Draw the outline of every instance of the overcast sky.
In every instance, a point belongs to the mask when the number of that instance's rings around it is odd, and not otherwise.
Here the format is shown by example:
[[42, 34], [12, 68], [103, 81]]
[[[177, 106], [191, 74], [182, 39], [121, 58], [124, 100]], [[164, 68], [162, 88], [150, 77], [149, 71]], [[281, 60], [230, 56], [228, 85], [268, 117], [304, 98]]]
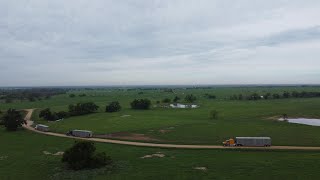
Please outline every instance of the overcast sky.
[[199, 84], [278, 84], [307, 83], [320, 84], [320, 0], [193, 0], [77, 0], [0, 0], [0, 86], [36, 86], [59, 85], [112, 85]]

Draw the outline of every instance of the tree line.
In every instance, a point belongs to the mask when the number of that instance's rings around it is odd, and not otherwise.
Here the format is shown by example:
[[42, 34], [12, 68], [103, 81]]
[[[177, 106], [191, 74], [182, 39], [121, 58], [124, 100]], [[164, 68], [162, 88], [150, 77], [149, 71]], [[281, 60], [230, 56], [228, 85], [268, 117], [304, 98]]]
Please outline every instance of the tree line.
[[264, 100], [271, 99], [276, 99], [295, 98], [309, 98], [320, 97], [320, 92], [308, 92], [304, 91], [300, 92], [295, 91], [291, 92], [286, 91], [282, 93], [276, 93], [270, 94], [272, 93], [266, 93], [262, 94], [254, 93], [251, 94], [246, 96], [241, 94], [235, 95], [230, 96], [230, 100], [259, 100], [266, 99]]
[[44, 99], [48, 99], [55, 95], [64, 94], [68, 91], [66, 89], [56, 88], [31, 88], [29, 89], [4, 89], [0, 90], [0, 101], [2, 101], [6, 103], [10, 103], [16, 100], [21, 100], [19, 101], [27, 100], [31, 102]]

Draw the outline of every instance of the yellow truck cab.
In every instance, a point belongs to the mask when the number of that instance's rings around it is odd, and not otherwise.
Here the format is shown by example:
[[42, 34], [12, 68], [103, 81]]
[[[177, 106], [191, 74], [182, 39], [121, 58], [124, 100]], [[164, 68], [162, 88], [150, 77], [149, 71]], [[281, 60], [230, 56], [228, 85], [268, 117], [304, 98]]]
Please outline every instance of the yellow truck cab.
[[235, 140], [231, 138], [231, 139], [224, 141], [223, 144], [225, 146], [236, 146]]

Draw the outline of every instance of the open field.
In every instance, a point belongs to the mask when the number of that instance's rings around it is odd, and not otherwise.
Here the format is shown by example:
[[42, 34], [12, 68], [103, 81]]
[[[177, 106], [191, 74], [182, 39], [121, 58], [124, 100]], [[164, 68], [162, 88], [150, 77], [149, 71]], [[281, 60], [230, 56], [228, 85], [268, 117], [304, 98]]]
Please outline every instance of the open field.
[[[87, 97], [79, 97], [71, 98], [67, 95], [61, 95], [55, 96], [48, 100], [33, 102], [18, 102], [6, 104], [0, 104], [0, 109], [3, 111], [10, 107], [20, 109], [49, 107], [54, 110], [67, 110], [68, 104], [92, 101], [101, 106], [99, 112], [93, 114], [68, 118], [59, 122], [48, 122], [38, 118], [37, 111], [33, 114], [33, 119], [40, 123], [49, 124], [50, 128], [54, 131], [63, 133], [71, 129], [85, 129], [92, 130], [96, 134], [125, 133], [130, 134], [134, 133], [153, 138], [152, 140], [130, 140], [135, 141], [153, 141], [157, 143], [178, 144], [205, 144], [220, 145], [224, 139], [234, 136], [270, 136], [273, 140], [273, 145], [310, 146], [320, 146], [320, 127], [315, 127], [275, 121], [275, 117], [285, 113], [292, 117], [320, 117], [320, 98], [312, 98], [247, 101], [232, 101], [225, 98], [233, 94], [259, 92], [275, 92], [292, 91], [297, 88], [229, 88], [207, 89], [178, 89], [174, 94], [157, 90], [142, 90], [122, 91], [108, 90], [71, 92], [77, 94], [86, 93]], [[23, 130], [15, 132], [7, 132], [1, 126], [0, 131], [0, 141], [3, 145], [0, 149], [0, 178], [5, 179], [291, 179], [318, 179], [320, 175], [317, 165], [320, 161], [320, 151], [254, 150], [237, 149], [193, 150], [151, 148], [99, 143], [96, 143], [98, 152], [105, 152], [115, 160], [116, 166], [110, 173], [102, 169], [77, 172], [66, 170], [61, 162], [61, 155], [52, 155], [63, 151], [72, 145], [73, 139], [46, 136]], [[197, 102], [201, 107], [197, 109], [179, 109], [153, 108], [149, 110], [130, 110], [129, 103], [136, 98], [150, 98], [153, 102], [177, 95], [184, 98], [185, 94], [195, 94], [198, 98]], [[117, 99], [124, 108], [118, 113], [103, 113], [105, 105]], [[219, 112], [219, 118], [215, 120], [209, 120], [208, 115], [213, 108]], [[320, 88], [298, 88], [298, 91], [320, 91]], [[217, 95], [215, 100], [207, 99], [202, 95], [206, 93]]]
[[[245, 100], [241, 101], [225, 99], [234, 94], [250, 94], [254, 92], [267, 93], [281, 93], [285, 91], [320, 91], [320, 88], [314, 87], [280, 87], [268, 88], [264, 87], [256, 88], [250, 88], [225, 88], [203, 89], [179, 89], [174, 91], [174, 93], [164, 92], [160, 90], [138, 90], [122, 91], [113, 89], [109, 90], [90, 91], [86, 90], [71, 93], [79, 94], [86, 93], [87, 97], [81, 97], [69, 98], [68, 95], [62, 95], [56, 96], [49, 100], [45, 100], [37, 102], [26, 102], [7, 104], [1, 104], [1, 110], [9, 106], [19, 108], [42, 108], [49, 107], [54, 110], [67, 110], [67, 106], [72, 103], [93, 101], [99, 105], [100, 109], [98, 113], [82, 116], [71, 117], [59, 122], [47, 122], [38, 118], [36, 112], [33, 119], [40, 123], [48, 124], [52, 131], [64, 133], [71, 129], [84, 129], [91, 130], [97, 135], [115, 133], [129, 133], [141, 134], [158, 143], [191, 144], [207, 144], [220, 145], [222, 141], [230, 137], [237, 136], [271, 136], [275, 145], [320, 146], [320, 134], [319, 127], [308, 126], [275, 121], [271, 117], [280, 116], [285, 113], [292, 117], [320, 117], [320, 98], [294, 98], [274, 100], [267, 100], [251, 101]], [[147, 98], [152, 99], [154, 105], [156, 101], [168, 97], [172, 99], [176, 95], [182, 98], [187, 94], [194, 94], [198, 98], [197, 102], [201, 107], [197, 109], [178, 109], [154, 108], [150, 110], [140, 111], [129, 109], [129, 103], [136, 98]], [[123, 107], [122, 111], [115, 113], [103, 113], [105, 105], [114, 100], [118, 100]], [[209, 120], [209, 111], [213, 109], [219, 111], [219, 118], [216, 120]], [[214, 100], [208, 99], [204, 97], [205, 93], [213, 94], [218, 97]]]
[[[184, 150], [132, 147], [120, 145], [104, 144], [97, 143], [97, 150], [107, 152], [116, 162], [116, 168], [110, 173], [99, 170], [74, 172], [65, 170], [60, 162], [61, 156], [46, 155], [43, 151], [54, 153], [62, 151], [73, 144], [73, 140], [61, 138], [45, 136], [33, 133], [23, 130], [13, 133], [5, 131], [1, 128], [0, 131], [0, 142], [6, 146], [1, 146], [0, 151], [0, 177], [3, 179], [61, 179], [65, 178], [74, 179], [158, 179], [262, 179], [317, 179], [320, 175], [316, 164], [320, 164], [320, 152], [314, 152], [261, 151], [207, 150]], [[166, 156], [162, 158], [148, 158], [142, 159], [143, 156], [152, 154], [160, 152]], [[196, 170], [195, 167], [206, 167], [207, 170]]]

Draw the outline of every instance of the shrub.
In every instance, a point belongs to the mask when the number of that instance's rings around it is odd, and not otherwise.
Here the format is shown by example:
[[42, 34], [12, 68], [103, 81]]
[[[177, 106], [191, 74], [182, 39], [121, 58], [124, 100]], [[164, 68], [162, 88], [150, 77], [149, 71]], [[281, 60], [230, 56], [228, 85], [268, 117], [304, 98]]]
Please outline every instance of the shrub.
[[74, 98], [75, 96], [75, 94], [70, 94], [69, 96], [70, 98]]
[[74, 170], [88, 169], [99, 168], [107, 165], [111, 165], [113, 163], [110, 157], [106, 156], [106, 154], [104, 153], [99, 153], [95, 154], [96, 148], [93, 142], [83, 141], [78, 141], [70, 148], [66, 150], [62, 158], [62, 162], [66, 163], [68, 167]]
[[130, 104], [133, 110], [134, 109], [150, 109], [151, 103], [152, 102], [148, 99], [136, 99]]
[[170, 103], [172, 101], [168, 98], [166, 98], [161, 101], [164, 103]]
[[108, 105], [106, 107], [106, 112], [117, 112], [121, 110], [121, 106], [119, 102], [117, 101], [113, 101], [115, 102], [112, 102]]
[[217, 110], [214, 110], [210, 111], [209, 117], [211, 118], [209, 119], [218, 119], [218, 111]]
[[186, 95], [185, 100], [187, 102], [191, 103], [195, 102], [197, 98], [192, 94], [188, 94], [190, 95]]
[[91, 102], [87, 102], [89, 103], [79, 103], [75, 105], [71, 104], [70, 106], [69, 104], [69, 113], [71, 116], [75, 116], [80, 115], [89, 114], [94, 112], [99, 109], [98, 108], [100, 107], [95, 104]]
[[175, 96], [174, 100], [173, 98], [173, 102], [177, 103], [180, 99], [178, 96]]

